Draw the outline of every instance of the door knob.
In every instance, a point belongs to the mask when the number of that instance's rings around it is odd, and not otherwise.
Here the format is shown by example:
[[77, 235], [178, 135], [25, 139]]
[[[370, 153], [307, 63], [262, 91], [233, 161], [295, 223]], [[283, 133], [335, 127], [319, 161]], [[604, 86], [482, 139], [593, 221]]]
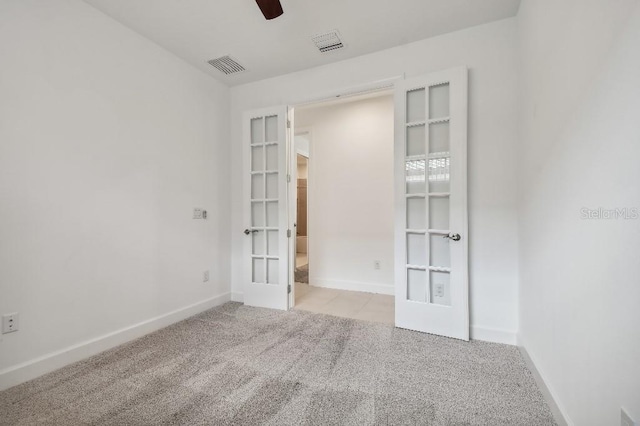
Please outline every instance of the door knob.
[[245, 229], [244, 232], [245, 235], [248, 235], [252, 233], [256, 233], [259, 231], [257, 230], [253, 230]]
[[460, 235], [456, 233], [457, 234], [450, 234], [443, 236], [443, 238], [452, 240], [453, 241], [458, 241], [462, 238], [461, 237]]

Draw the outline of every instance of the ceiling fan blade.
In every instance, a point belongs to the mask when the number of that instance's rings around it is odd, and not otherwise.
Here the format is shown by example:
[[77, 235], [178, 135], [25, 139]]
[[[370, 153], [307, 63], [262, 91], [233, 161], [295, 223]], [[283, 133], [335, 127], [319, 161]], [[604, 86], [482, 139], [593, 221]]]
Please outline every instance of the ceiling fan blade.
[[276, 18], [283, 14], [283, 10], [281, 4], [279, 0], [256, 0], [256, 4], [257, 3], [265, 18], [269, 20]]

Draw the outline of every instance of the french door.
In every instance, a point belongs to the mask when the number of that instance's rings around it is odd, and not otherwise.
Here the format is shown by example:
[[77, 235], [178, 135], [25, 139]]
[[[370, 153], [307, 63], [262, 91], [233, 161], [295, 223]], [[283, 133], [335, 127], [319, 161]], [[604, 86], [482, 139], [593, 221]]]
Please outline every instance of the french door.
[[246, 112], [243, 117], [243, 143], [244, 173], [243, 186], [244, 242], [243, 247], [244, 301], [246, 305], [288, 310], [288, 293], [292, 277], [289, 270], [290, 234], [288, 207], [289, 135], [287, 123], [288, 119], [287, 107], [274, 107], [260, 110]]
[[398, 82], [395, 87], [395, 135], [394, 158], [395, 188], [395, 286], [395, 322], [398, 327], [461, 339], [469, 340], [467, 210], [467, 68], [456, 68]]

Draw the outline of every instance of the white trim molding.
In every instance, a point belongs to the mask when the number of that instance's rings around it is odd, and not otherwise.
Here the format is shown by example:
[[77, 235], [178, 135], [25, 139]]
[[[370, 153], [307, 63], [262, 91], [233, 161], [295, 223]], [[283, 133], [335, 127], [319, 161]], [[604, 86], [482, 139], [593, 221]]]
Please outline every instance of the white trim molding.
[[539, 369], [536, 359], [526, 348], [521, 335], [518, 333], [517, 340], [518, 347], [527, 366], [531, 372], [541, 392], [551, 411], [556, 422], [560, 426], [574, 426], [574, 423], [570, 419], [566, 412], [549, 383], [543, 371]]
[[474, 340], [478, 340], [511, 345], [517, 345], [517, 334], [515, 331], [499, 329], [475, 325], [470, 325], [470, 338]]
[[389, 295], [394, 295], [394, 286], [391, 284], [382, 284], [363, 282], [343, 280], [326, 279], [311, 277], [308, 279], [312, 286], [335, 289], [351, 291], [355, 291]]
[[231, 301], [236, 302], [244, 303], [244, 294], [241, 292], [232, 292], [231, 295]]
[[0, 371], [0, 391], [22, 383], [107, 350], [136, 339], [229, 301], [230, 293], [220, 295], [173, 311], [127, 327], [71, 346], [25, 362]]

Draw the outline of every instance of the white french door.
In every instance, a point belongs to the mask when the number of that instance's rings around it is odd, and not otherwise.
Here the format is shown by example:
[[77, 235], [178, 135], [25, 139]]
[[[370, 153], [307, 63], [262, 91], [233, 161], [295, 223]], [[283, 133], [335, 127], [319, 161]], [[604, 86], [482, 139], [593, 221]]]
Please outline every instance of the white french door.
[[467, 210], [467, 68], [456, 68], [398, 82], [395, 91], [395, 141], [394, 156], [395, 190], [395, 241], [395, 322], [398, 327], [466, 340], [469, 340]]
[[289, 264], [290, 249], [289, 245], [288, 184], [287, 180], [289, 164], [289, 137], [287, 125], [287, 107], [275, 107], [259, 110], [246, 112], [243, 117], [243, 151], [244, 155], [243, 206], [245, 228], [243, 251], [244, 291], [244, 303], [248, 305], [284, 310], [288, 309], [288, 293], [290, 281]]

